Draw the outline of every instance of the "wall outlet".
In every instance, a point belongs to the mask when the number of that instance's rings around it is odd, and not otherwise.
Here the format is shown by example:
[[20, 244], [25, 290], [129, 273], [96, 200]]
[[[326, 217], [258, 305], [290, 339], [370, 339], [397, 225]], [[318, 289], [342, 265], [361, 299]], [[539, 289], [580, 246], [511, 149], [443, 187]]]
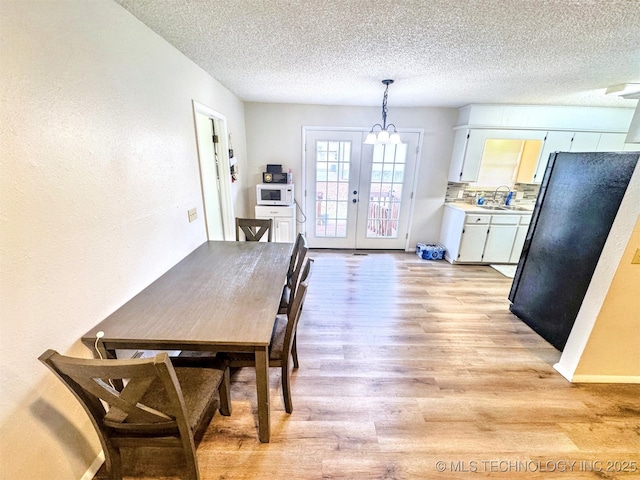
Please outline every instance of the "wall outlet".
[[640, 264], [640, 248], [638, 248], [635, 253], [632, 259], [631, 263], [634, 264]]
[[197, 218], [197, 208], [193, 208], [188, 210], [188, 215], [189, 221], [190, 223], [196, 220]]
[[464, 190], [459, 190], [457, 194], [457, 198], [460, 199], [462, 199], [464, 194]]
[[515, 198], [516, 200], [520, 200], [524, 198], [524, 192], [520, 191], [517, 191], [516, 194]]

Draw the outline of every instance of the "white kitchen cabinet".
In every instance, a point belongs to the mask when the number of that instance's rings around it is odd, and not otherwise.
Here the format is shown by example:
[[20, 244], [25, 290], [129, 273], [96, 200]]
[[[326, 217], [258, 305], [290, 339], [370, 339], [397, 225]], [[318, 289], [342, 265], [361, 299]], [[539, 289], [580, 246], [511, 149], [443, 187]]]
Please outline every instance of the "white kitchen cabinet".
[[[530, 214], [506, 212], [498, 213], [479, 213], [480, 207], [458, 206], [447, 204], [445, 208], [440, 238], [440, 243], [445, 249], [445, 259], [451, 263], [474, 263], [478, 264], [497, 263], [517, 263], [531, 217]], [[517, 235], [522, 235], [522, 241], [519, 246], [515, 246], [516, 242], [521, 242]], [[477, 208], [479, 212], [469, 211]], [[514, 254], [514, 247], [519, 251]]]
[[518, 225], [516, 234], [510, 256], [509, 263], [518, 263], [523, 249], [526, 237], [531, 219], [531, 215], [522, 215]]
[[570, 150], [570, 152], [597, 152], [598, 144], [600, 140], [601, 133], [597, 132], [575, 132], [573, 138]]
[[[468, 159], [465, 165], [465, 160], [467, 156], [467, 152], [470, 133], [470, 129], [462, 129], [456, 131], [454, 139], [451, 162], [450, 161], [449, 181], [456, 182], [461, 182], [474, 181], [477, 177], [481, 156], [481, 150], [478, 156], [476, 151], [477, 163]], [[466, 175], [464, 169], [467, 169]]]
[[[461, 254], [463, 233], [465, 233], [465, 226], [474, 227], [470, 229], [464, 245], [465, 249], [463, 258], [481, 258], [482, 250], [477, 254], [477, 248], [484, 248], [484, 242], [486, 238], [486, 232], [490, 219], [490, 215], [467, 215], [463, 209], [450, 205], [445, 205], [442, 226], [440, 236], [440, 243], [445, 249], [445, 259], [451, 263], [457, 263]], [[472, 239], [477, 235], [478, 239]], [[476, 246], [479, 242], [481, 247]]]
[[455, 207], [445, 206], [443, 221], [440, 238], [440, 244], [445, 247], [445, 259], [452, 263], [481, 263], [487, 237], [491, 215], [487, 214], [465, 213], [465, 211]]
[[640, 151], [640, 144], [635, 144], [625, 143], [627, 135], [626, 133], [602, 133], [597, 148], [597, 152], [610, 152], [633, 151]]
[[514, 242], [520, 218], [520, 215], [492, 215], [485, 245], [481, 260], [484, 263], [509, 263]]
[[261, 219], [272, 219], [274, 231], [273, 234], [273, 242], [294, 243], [296, 235], [296, 204], [288, 206], [265, 206], [261, 205], [255, 206], [255, 217]]
[[625, 145], [626, 133], [602, 133], [599, 140], [597, 147], [597, 152], [615, 152], [624, 151]]
[[[630, 144], [625, 144], [626, 134], [622, 133], [601, 132], [581, 132], [559, 131], [549, 131], [547, 133], [535, 174], [533, 178], [533, 183], [541, 183], [547, 166], [550, 154], [554, 152], [615, 152], [629, 150], [633, 150]], [[640, 145], [635, 147], [640, 150]]]
[[459, 262], [482, 262], [482, 258], [488, 233], [488, 223], [480, 224], [465, 223], [460, 240], [459, 252], [456, 260]]
[[566, 152], [570, 151], [572, 140], [575, 132], [555, 131], [548, 131], [545, 138], [541, 153], [532, 182], [535, 183], [541, 183], [547, 166], [550, 154], [554, 152]]

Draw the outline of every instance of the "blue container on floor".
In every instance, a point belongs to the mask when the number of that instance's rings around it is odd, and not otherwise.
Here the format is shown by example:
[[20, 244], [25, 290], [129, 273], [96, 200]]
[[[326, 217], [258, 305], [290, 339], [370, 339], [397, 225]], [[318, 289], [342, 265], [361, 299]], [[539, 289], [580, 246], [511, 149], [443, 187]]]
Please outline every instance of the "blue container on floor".
[[416, 253], [420, 258], [430, 260], [436, 260], [443, 259], [444, 256], [445, 248], [440, 245], [434, 244], [426, 244], [418, 243], [416, 247]]

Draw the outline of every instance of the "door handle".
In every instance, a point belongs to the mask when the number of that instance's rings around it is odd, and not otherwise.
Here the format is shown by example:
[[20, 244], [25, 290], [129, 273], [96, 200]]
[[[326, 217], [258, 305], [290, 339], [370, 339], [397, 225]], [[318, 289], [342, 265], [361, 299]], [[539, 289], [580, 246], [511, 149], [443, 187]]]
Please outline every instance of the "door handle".
[[357, 199], [354, 198], [352, 201], [352, 203], [357, 203]]
[[355, 189], [353, 192], [354, 196], [355, 195], [358, 193]]

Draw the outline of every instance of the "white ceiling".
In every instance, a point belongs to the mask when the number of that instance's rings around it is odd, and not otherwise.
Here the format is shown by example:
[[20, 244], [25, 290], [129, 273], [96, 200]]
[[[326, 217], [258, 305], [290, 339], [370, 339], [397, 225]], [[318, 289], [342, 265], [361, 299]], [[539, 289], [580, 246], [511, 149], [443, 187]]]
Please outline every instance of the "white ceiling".
[[227, 0], [114, 0], [245, 101], [338, 105], [380, 106], [384, 89], [381, 79], [396, 79], [389, 89], [389, 106], [459, 107], [471, 103], [497, 103], [635, 107], [637, 101], [603, 95], [607, 86], [629, 82], [640, 83], [640, 0]]

